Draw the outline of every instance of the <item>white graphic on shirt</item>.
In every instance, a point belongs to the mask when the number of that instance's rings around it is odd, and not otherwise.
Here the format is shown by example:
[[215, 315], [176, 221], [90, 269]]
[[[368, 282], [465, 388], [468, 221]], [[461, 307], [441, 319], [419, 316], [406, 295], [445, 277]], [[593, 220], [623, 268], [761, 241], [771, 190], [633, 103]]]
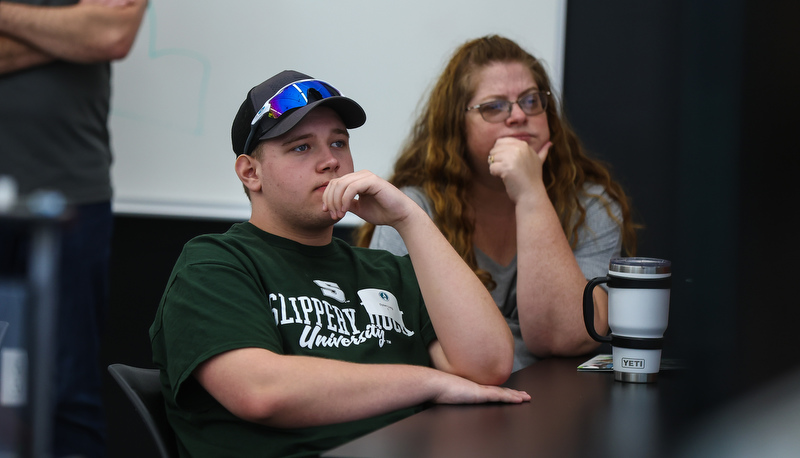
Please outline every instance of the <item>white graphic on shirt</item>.
[[[365, 289], [358, 292], [364, 310], [369, 314], [370, 323], [363, 330], [358, 327], [356, 317], [358, 311], [352, 308], [332, 304], [326, 300], [308, 296], [288, 297], [280, 293], [269, 293], [269, 303], [275, 322], [279, 327], [288, 326], [304, 326], [298, 341], [300, 347], [310, 349], [324, 347], [346, 347], [362, 344], [374, 338], [381, 348], [386, 344], [391, 344], [391, 340], [386, 339], [386, 331], [412, 336], [414, 332], [405, 327], [397, 300], [393, 294], [387, 291], [378, 289]], [[348, 303], [343, 292], [336, 283], [319, 280], [315, 280], [323, 296], [330, 297], [344, 304]]]
[[337, 283], [320, 280], [314, 280], [314, 283], [320, 286], [322, 292], [324, 296], [330, 297], [336, 300], [341, 303], [345, 303], [345, 294], [340, 288]]
[[410, 336], [415, 333], [406, 328], [402, 318], [402, 313], [399, 308], [396, 298], [392, 293], [379, 289], [365, 289], [358, 291], [362, 304], [369, 314], [371, 323], [385, 330], [390, 330]]

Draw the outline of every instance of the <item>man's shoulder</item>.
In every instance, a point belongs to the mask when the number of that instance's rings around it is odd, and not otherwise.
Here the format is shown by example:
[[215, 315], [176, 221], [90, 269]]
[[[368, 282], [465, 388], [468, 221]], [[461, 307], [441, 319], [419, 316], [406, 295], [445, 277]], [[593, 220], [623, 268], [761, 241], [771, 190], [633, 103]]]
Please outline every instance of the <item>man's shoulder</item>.
[[231, 254], [236, 252], [247, 251], [248, 247], [252, 247], [254, 236], [242, 227], [245, 223], [236, 223], [224, 233], [209, 233], [196, 236], [189, 240], [184, 246], [181, 255], [183, 262], [194, 262], [211, 261], [226, 257], [226, 254]]
[[194, 236], [184, 246], [198, 246], [207, 244], [222, 243], [229, 242], [240, 238], [247, 233], [240, 227], [245, 223], [235, 223], [224, 232], [218, 233], [207, 233]]

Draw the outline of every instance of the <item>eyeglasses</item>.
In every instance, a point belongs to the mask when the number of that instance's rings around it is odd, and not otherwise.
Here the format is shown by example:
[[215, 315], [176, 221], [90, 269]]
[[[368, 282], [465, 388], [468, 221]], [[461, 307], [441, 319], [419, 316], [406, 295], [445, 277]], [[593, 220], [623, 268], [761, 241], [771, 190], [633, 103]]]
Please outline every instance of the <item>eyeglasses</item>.
[[306, 79], [293, 82], [283, 87], [274, 95], [266, 101], [256, 114], [251, 122], [250, 132], [244, 146], [244, 153], [249, 155], [249, 147], [256, 131], [256, 127], [265, 114], [268, 118], [277, 119], [289, 110], [307, 105], [309, 101], [309, 91], [315, 91], [315, 99], [323, 99], [335, 96], [342, 96], [343, 94], [334, 87], [325, 81], [312, 79]]
[[513, 105], [517, 104], [524, 113], [529, 116], [537, 115], [542, 113], [546, 110], [548, 98], [551, 93], [548, 91], [540, 92], [528, 93], [514, 102], [503, 100], [494, 100], [466, 108], [466, 111], [478, 110], [484, 120], [490, 123], [499, 123], [504, 121], [510, 117]]

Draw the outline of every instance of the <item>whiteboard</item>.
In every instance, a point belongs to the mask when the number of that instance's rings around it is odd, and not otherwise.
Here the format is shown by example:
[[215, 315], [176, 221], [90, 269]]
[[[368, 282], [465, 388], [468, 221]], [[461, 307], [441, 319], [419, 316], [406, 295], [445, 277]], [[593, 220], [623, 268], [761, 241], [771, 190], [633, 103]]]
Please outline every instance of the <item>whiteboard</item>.
[[[367, 124], [351, 131], [351, 148], [356, 170], [367, 168], [385, 179], [428, 91], [455, 49], [469, 39], [494, 33], [511, 38], [544, 62], [557, 95], [562, 91], [566, 0], [407, 0], [400, 2], [365, 0], [305, 0], [283, 1], [245, 0], [206, 1], [188, 0], [151, 0], [133, 48], [126, 58], [113, 64], [110, 124], [114, 157], [112, 175], [115, 191], [113, 207], [116, 214], [127, 214], [245, 220], [250, 216], [250, 205], [234, 172], [230, 133], [233, 117], [250, 88], [284, 69], [296, 70], [327, 81], [358, 102], [367, 112]], [[353, 217], [344, 219], [345, 224], [359, 221]]]

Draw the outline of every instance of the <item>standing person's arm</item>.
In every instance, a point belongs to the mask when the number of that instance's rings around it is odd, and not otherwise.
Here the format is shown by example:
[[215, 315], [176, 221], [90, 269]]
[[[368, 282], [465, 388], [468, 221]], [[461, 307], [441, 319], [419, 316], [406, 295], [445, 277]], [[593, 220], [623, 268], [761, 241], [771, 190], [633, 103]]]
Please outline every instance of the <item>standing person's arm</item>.
[[6, 1], [0, 2], [0, 74], [9, 73], [56, 60], [62, 60], [79, 63], [90, 63], [115, 60], [125, 57], [131, 49], [147, 5], [147, 0], [83, 0], [73, 5], [63, 6], [44, 6], [21, 4]]
[[[53, 61], [53, 57], [33, 47], [10, 37], [0, 33], [0, 75], [6, 74], [44, 64]], [[0, 18], [4, 12], [4, 2], [0, 2]]]
[[349, 210], [370, 223], [393, 226], [406, 244], [438, 341], [432, 345], [431, 354], [436, 368], [485, 384], [500, 384], [509, 376], [513, 363], [513, 339], [510, 330], [489, 293], [472, 271], [455, 251], [425, 212], [407, 196], [386, 181], [367, 171], [359, 171], [331, 181], [325, 192], [324, 203], [335, 218], [341, 218]]
[[[598, 345], [586, 332], [582, 312], [582, 294], [587, 281], [573, 253], [542, 180], [542, 167], [550, 147], [549, 142], [539, 151], [534, 151], [524, 142], [509, 138], [499, 139], [490, 153], [495, 157], [489, 172], [502, 178], [509, 196], [515, 202], [517, 231], [517, 302], [522, 336], [530, 352], [538, 356], [569, 356], [587, 353]], [[607, 295], [602, 288], [594, 288], [595, 326], [599, 333], [607, 332]]]

